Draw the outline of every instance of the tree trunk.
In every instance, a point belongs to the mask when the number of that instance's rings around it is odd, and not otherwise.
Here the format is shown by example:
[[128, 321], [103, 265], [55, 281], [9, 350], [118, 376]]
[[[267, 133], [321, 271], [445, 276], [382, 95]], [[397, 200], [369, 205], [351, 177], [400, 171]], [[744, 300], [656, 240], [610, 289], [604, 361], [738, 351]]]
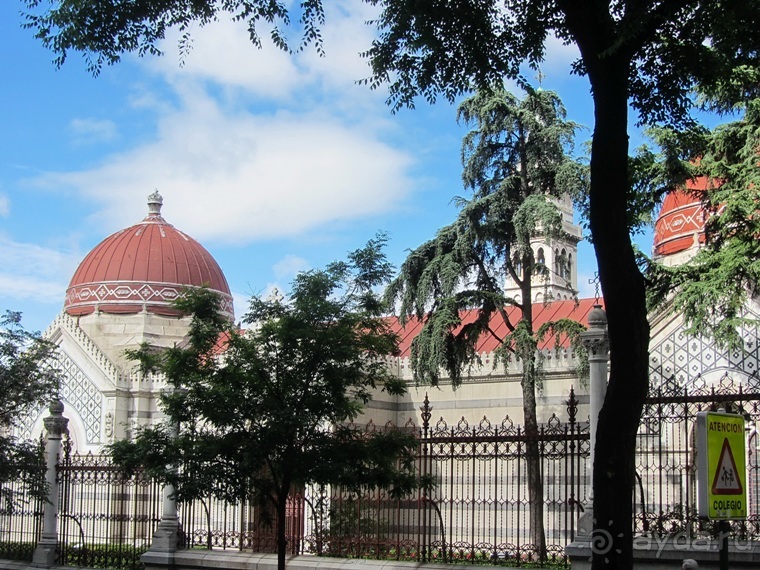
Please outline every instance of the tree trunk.
[[525, 445], [526, 467], [529, 507], [529, 519], [530, 539], [535, 548], [540, 561], [544, 561], [546, 557], [546, 541], [543, 521], [544, 517], [544, 495], [540, 453], [538, 437], [539, 432], [536, 411], [535, 380], [535, 352], [531, 355], [526, 354], [523, 363], [523, 375], [522, 384], [524, 423], [526, 441]]
[[628, 146], [627, 124], [628, 102], [627, 80], [629, 63], [624, 57], [612, 55], [598, 58], [589, 69], [595, 106], [595, 123], [591, 160], [590, 224], [599, 270], [599, 275], [607, 313], [610, 350], [610, 381], [598, 420], [594, 467], [594, 532], [592, 569], [597, 570], [610, 568], [631, 569], [633, 565], [633, 509], [632, 496], [635, 478], [635, 448], [640, 417], [648, 387], [648, 355], [649, 329], [645, 299], [645, 283], [637, 266], [628, 228], [627, 212], [628, 186], [627, 174]]
[[[526, 466], [529, 509], [529, 529], [531, 542], [535, 548], [540, 561], [546, 560], [546, 542], [544, 526], [544, 493], [541, 466], [541, 461], [538, 438], [538, 425], [536, 409], [536, 344], [534, 340], [529, 346], [521, 347], [520, 355], [522, 359], [523, 375], [521, 383], [523, 403]], [[526, 324], [532, 340], [534, 337], [532, 307], [532, 277], [533, 265], [530, 259], [525, 264], [526, 274], [523, 280], [522, 293], [522, 318]]]
[[285, 570], [286, 566], [287, 544], [287, 538], [286, 534], [287, 526], [287, 506], [288, 490], [280, 492], [277, 498], [276, 529], [277, 551], [277, 564], [278, 570]]
[[598, 417], [593, 475], [594, 492], [594, 526], [592, 538], [592, 569], [630, 570], [633, 566], [633, 500], [636, 439], [641, 413], [648, 388], [648, 349], [649, 339], [644, 280], [637, 266], [628, 227], [628, 93], [631, 58], [635, 50], [619, 33], [619, 24], [611, 14], [608, 3], [574, 0], [557, 0], [579, 50], [590, 81], [595, 110], [595, 119], [590, 168], [590, 225], [607, 315], [610, 352], [610, 379], [603, 406]]

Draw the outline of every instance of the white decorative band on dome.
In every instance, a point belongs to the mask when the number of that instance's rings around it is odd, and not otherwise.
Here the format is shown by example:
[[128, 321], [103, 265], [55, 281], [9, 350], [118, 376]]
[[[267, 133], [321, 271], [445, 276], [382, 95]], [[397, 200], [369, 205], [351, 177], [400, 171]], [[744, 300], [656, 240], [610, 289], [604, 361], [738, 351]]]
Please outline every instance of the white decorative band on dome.
[[[181, 295], [186, 286], [168, 283], [162, 283], [128, 282], [118, 281], [114, 282], [91, 283], [73, 286], [67, 290], [64, 305], [65, 310], [76, 309], [82, 309], [92, 307], [95, 311], [102, 305], [115, 306], [126, 309], [134, 307], [136, 313], [144, 307], [160, 307], [166, 310], [173, 309], [172, 303]], [[222, 314], [231, 319], [234, 317], [233, 301], [231, 295], [218, 291], [214, 291], [220, 295]]]
[[657, 221], [657, 225], [661, 227], [661, 232], [674, 234], [680, 232], [700, 230], [704, 229], [704, 211], [700, 203], [686, 205], [670, 211], [660, 217]]

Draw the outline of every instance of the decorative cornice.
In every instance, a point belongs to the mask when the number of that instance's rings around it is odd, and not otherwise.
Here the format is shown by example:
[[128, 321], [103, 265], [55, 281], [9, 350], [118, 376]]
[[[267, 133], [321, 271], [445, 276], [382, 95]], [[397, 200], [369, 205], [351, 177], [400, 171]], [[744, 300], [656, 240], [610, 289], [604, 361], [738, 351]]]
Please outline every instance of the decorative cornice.
[[[65, 307], [70, 310], [75, 310], [91, 307], [95, 312], [102, 305], [123, 307], [127, 309], [134, 308], [134, 312], [138, 312], [144, 309], [161, 308], [167, 311], [174, 310], [173, 303], [182, 293], [187, 286], [169, 283], [127, 281], [115, 281], [111, 282], [88, 283], [71, 287], [67, 290], [65, 300]], [[217, 291], [221, 298], [221, 310], [223, 315], [231, 320], [234, 314], [232, 295]]]
[[603, 330], [601, 334], [595, 331], [586, 331], [581, 333], [583, 346], [585, 347], [590, 357], [607, 357], [609, 353], [609, 342], [606, 334]]
[[120, 381], [125, 379], [123, 374], [120, 373], [119, 369], [100, 349], [78, 325], [76, 320], [63, 310], [55, 319], [44, 333], [42, 337], [50, 338], [58, 328], [65, 330], [76, 342], [76, 343], [96, 365], [99, 369], [115, 387]]

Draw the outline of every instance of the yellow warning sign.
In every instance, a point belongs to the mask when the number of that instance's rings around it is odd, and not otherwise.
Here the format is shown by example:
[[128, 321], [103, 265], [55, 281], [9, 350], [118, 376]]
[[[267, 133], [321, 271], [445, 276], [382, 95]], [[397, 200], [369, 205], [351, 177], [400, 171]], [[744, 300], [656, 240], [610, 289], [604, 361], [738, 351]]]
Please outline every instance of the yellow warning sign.
[[697, 430], [698, 506], [699, 516], [712, 519], [740, 519], [747, 517], [745, 445], [744, 419], [741, 415], [716, 412], [700, 412], [697, 416]]

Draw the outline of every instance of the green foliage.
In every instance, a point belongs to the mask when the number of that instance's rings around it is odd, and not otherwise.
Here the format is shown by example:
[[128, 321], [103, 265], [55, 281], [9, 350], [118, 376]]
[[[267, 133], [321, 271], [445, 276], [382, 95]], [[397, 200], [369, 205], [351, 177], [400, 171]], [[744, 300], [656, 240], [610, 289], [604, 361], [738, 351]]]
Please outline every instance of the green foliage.
[[738, 120], [716, 127], [712, 133], [698, 133], [700, 145], [683, 144], [684, 136], [662, 131], [657, 139], [661, 146], [674, 149], [670, 154], [677, 154], [684, 163], [680, 168], [664, 166], [673, 187], [701, 176], [707, 183], [706, 191], [698, 193], [708, 215], [705, 226], [705, 245], [688, 264], [670, 268], [649, 264], [648, 269], [651, 282], [650, 301], [653, 307], [682, 313], [688, 325], [687, 333], [711, 335], [718, 342], [731, 348], [738, 348], [743, 344], [737, 329], [751, 320], [745, 312], [747, 296], [756, 297], [760, 291], [760, 217], [757, 212], [760, 201], [760, 169], [758, 165], [758, 150], [760, 146], [760, 98], [747, 102], [743, 116]]
[[[552, 36], [580, 45], [582, 57], [573, 65], [577, 74], [595, 73], [595, 58], [620, 58], [628, 68], [627, 77], [633, 104], [645, 124], [687, 122], [695, 84], [708, 96], [708, 107], [724, 111], [729, 106], [718, 102], [715, 93], [731, 92], [736, 100], [758, 96], [757, 54], [760, 43], [756, 33], [760, 19], [760, 6], [743, 0], [678, 2], [616, 0], [610, 3], [506, 0], [471, 2], [388, 0], [365, 0], [382, 8], [379, 17], [371, 23], [380, 33], [365, 54], [372, 66], [372, 76], [363, 81], [374, 88], [390, 83], [389, 102], [394, 109], [412, 105], [419, 95], [431, 102], [441, 95], [451, 101], [475, 88], [486, 89], [508, 78], [519, 78], [525, 64], [537, 69], [544, 58], [547, 39]], [[24, 0], [26, 25], [55, 55], [55, 65], [62, 66], [71, 51], [83, 53], [89, 70], [97, 75], [102, 66], [119, 62], [123, 54], [160, 55], [159, 43], [171, 28], [180, 31], [180, 52], [185, 55], [191, 47], [190, 30], [226, 17], [246, 25], [252, 45], [261, 46], [261, 28], [283, 51], [301, 50], [312, 44], [323, 54], [321, 28], [325, 24], [324, 0], [303, 0], [295, 5], [268, 0]], [[294, 46], [288, 35], [299, 36]]]
[[[496, 337], [501, 347], [497, 354], [505, 359], [517, 354], [522, 359], [533, 360], [538, 340], [532, 327], [532, 318], [521, 324], [522, 318], [531, 308], [531, 286], [546, 279], [550, 268], [534, 260], [531, 239], [540, 232], [550, 239], [563, 237], [561, 212], [551, 198], [567, 194], [582, 195], [585, 166], [569, 156], [577, 124], [565, 120], [565, 111], [556, 93], [528, 88], [523, 101], [501, 88], [479, 93], [460, 104], [459, 119], [474, 127], [465, 137], [462, 145], [463, 183], [474, 192], [471, 200], [459, 199], [460, 213], [454, 223], [439, 230], [435, 238], [412, 251], [402, 266], [400, 275], [391, 283], [386, 295], [390, 300], [399, 302], [398, 310], [402, 320], [415, 317], [425, 323], [412, 344], [412, 364], [417, 381], [436, 385], [444, 369], [456, 387], [468, 367], [478, 361], [476, 346], [486, 336]], [[522, 288], [522, 301], [508, 295], [504, 288], [509, 278]], [[510, 332], [499, 335], [492, 329], [493, 316], [499, 316]], [[518, 307], [519, 315], [514, 323], [507, 313], [508, 306]], [[468, 310], [475, 310], [475, 317], [463, 324], [461, 315]], [[563, 333], [577, 334], [563, 327]]]
[[[341, 500], [329, 508], [329, 526], [322, 530], [323, 536], [328, 538], [322, 554], [329, 556], [350, 557], [362, 556], [367, 557], [367, 544], [380, 543], [385, 544], [389, 527], [388, 521], [380, 517], [380, 511], [372, 507], [371, 502], [360, 501], [355, 498]], [[382, 558], [381, 552], [374, 552], [378, 558]]]
[[88, 70], [96, 76], [104, 64], [109, 65], [119, 62], [123, 54], [133, 52], [139, 55], [160, 55], [159, 43], [170, 29], [175, 28], [181, 32], [179, 43], [180, 52], [183, 57], [189, 52], [191, 45], [190, 29], [195, 26], [203, 27], [225, 16], [232, 20], [246, 23], [252, 45], [261, 46], [260, 25], [264, 27], [275, 45], [286, 51], [292, 50], [287, 37], [291, 22], [290, 10], [297, 11], [301, 38], [296, 49], [303, 49], [312, 43], [322, 55], [322, 41], [320, 28], [324, 23], [324, 14], [321, 0], [303, 0], [297, 9], [275, 0], [226, 0], [222, 2], [210, 0], [23, 0], [27, 7], [25, 27], [34, 31], [37, 38], [56, 55], [54, 62], [60, 68], [72, 50], [84, 54]]
[[[569, 155], [573, 148], [573, 138], [580, 125], [567, 120], [564, 106], [556, 93], [522, 84], [526, 94], [522, 101], [501, 86], [481, 91], [459, 104], [458, 119], [467, 125], [478, 126], [464, 137], [462, 147], [463, 179], [465, 186], [474, 190], [477, 195], [490, 195], [500, 190], [518, 202], [528, 194], [560, 196], [566, 194], [577, 194], [584, 189], [576, 185], [565, 185], [567, 173], [582, 167]], [[521, 168], [528, 163], [531, 168]]]
[[32, 562], [34, 551], [37, 545], [36, 542], [15, 542], [7, 540], [0, 541], [0, 556], [6, 560], [15, 560], [28, 562]]
[[[39, 442], [20, 441], [9, 433], [26, 413], [35, 412], [43, 405], [49, 403], [58, 391], [59, 381], [58, 372], [55, 366], [55, 345], [40, 338], [39, 334], [26, 331], [21, 324], [21, 313], [7, 311], [0, 318], [0, 386], [3, 396], [0, 400], [0, 484], [21, 481], [26, 484], [32, 497], [39, 498], [45, 497], [47, 492], [44, 476], [44, 459]], [[6, 503], [5, 508], [13, 509], [14, 494], [4, 486], [0, 496]]]
[[149, 474], [174, 485], [177, 499], [183, 502], [210, 495], [235, 503], [241, 501], [268, 504], [279, 517], [278, 528], [284, 528], [285, 499], [291, 490], [311, 483], [339, 485], [355, 492], [377, 487], [388, 489], [392, 497], [400, 497], [418, 486], [412, 455], [417, 443], [414, 435], [401, 429], [367, 433], [347, 425], [359, 415], [376, 387], [397, 395], [405, 390], [403, 383], [391, 375], [385, 359], [397, 352], [397, 338], [381, 315], [384, 307], [373, 290], [387, 280], [392, 270], [382, 251], [386, 238], [381, 235], [343, 261], [296, 276], [289, 297], [252, 298], [245, 320], [251, 328], [241, 332], [219, 316], [219, 298], [207, 289], [187, 291], [177, 306], [193, 315], [187, 344], [155, 353], [146, 347], [130, 355], [147, 368], [162, 371], [172, 389], [161, 395], [161, 404], [170, 419], [165, 425], [142, 429], [134, 440], [117, 442], [110, 447], [115, 461], [126, 469], [145, 468]]
[[575, 73], [594, 76], [611, 61], [620, 60], [632, 102], [644, 124], [686, 122], [693, 103], [692, 90], [697, 83], [712, 91], [731, 88], [739, 95], [757, 94], [756, 59], [760, 45], [756, 27], [760, 21], [760, 6], [738, 0], [715, 2], [710, 0], [662, 2], [658, 0], [595, 2], [492, 0], [474, 2], [368, 0], [383, 10], [374, 23], [381, 32], [367, 53], [374, 71], [367, 83], [374, 88], [390, 82], [389, 103], [394, 108], [413, 105], [418, 96], [434, 102], [440, 95], [451, 101], [476, 87], [482, 89], [508, 78], [519, 78], [526, 64], [537, 69], [543, 61], [548, 39], [553, 36], [579, 45], [582, 57], [573, 65]]
[[145, 567], [139, 558], [148, 550], [148, 546], [136, 546], [129, 544], [119, 544], [103, 545], [93, 544], [91, 545], [80, 545], [74, 546], [70, 545], [64, 549], [61, 556], [60, 565], [65, 566], [74, 566], [92, 568], [105, 568], [113, 570], [141, 570]]

